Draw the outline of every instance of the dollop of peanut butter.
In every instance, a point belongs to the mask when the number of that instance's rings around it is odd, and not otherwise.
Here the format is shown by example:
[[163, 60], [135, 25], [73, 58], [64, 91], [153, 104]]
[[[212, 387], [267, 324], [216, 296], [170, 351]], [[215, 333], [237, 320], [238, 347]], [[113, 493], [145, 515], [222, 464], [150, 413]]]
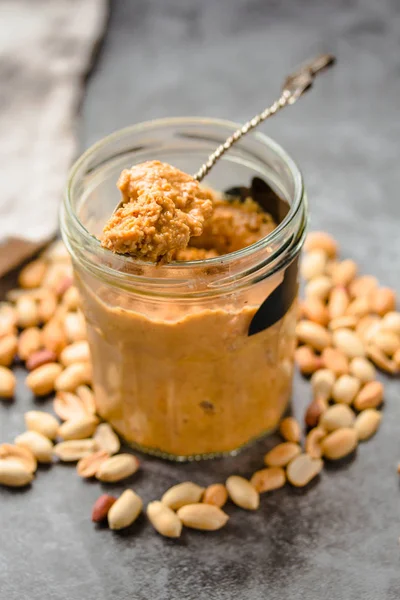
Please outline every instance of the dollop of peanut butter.
[[101, 242], [102, 246], [116, 253], [128, 254], [140, 259], [153, 262], [168, 262], [181, 250], [186, 249], [191, 238], [202, 234], [205, 222], [210, 218], [213, 209], [211, 193], [200, 187], [199, 183], [191, 176], [168, 164], [157, 161], [148, 161], [122, 171], [117, 184], [122, 193], [124, 204], [113, 214], [104, 227]]

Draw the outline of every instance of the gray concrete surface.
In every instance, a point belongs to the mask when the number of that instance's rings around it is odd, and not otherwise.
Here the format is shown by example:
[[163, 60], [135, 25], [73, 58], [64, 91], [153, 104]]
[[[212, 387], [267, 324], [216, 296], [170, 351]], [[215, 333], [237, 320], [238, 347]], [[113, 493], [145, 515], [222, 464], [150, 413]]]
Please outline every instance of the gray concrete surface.
[[[283, 75], [300, 61], [323, 49], [336, 53], [339, 61], [334, 71], [319, 80], [312, 94], [262, 127], [291, 153], [303, 170], [309, 194], [312, 226], [329, 230], [339, 238], [344, 255], [358, 260], [363, 272], [376, 274], [382, 283], [399, 289], [399, 209], [400, 9], [396, 0], [334, 1], [206, 0], [194, 2], [181, 0], [113, 0], [108, 34], [82, 108], [81, 137], [83, 148], [117, 128], [146, 119], [182, 115], [208, 115], [242, 121], [274, 99]], [[359, 447], [356, 458], [325, 470], [320, 480], [303, 491], [285, 488], [263, 498], [261, 510], [251, 515], [229, 506], [231, 520], [224, 531], [212, 535], [186, 531], [178, 543], [162, 539], [141, 519], [133, 528], [119, 534], [91, 525], [89, 511], [101, 488], [98, 483], [82, 483], [68, 466], [41, 470], [32, 490], [16, 492], [0, 490], [0, 600], [209, 600], [397, 600], [400, 596], [400, 511], [400, 494], [396, 466], [400, 456], [400, 382], [384, 379], [387, 391], [382, 428], [374, 440]], [[236, 471], [245, 475], [260, 467], [262, 453], [276, 441], [268, 439], [234, 459], [178, 466], [143, 457], [143, 472], [132, 483], [146, 501], [158, 497], [170, 484], [188, 478], [205, 485]], [[15, 405], [0, 405], [0, 439], [10, 440], [22, 429], [23, 413], [34, 402], [20, 382]], [[297, 377], [293, 400], [295, 413], [300, 416], [309, 398], [309, 385]], [[106, 488], [118, 492], [123, 484]]]

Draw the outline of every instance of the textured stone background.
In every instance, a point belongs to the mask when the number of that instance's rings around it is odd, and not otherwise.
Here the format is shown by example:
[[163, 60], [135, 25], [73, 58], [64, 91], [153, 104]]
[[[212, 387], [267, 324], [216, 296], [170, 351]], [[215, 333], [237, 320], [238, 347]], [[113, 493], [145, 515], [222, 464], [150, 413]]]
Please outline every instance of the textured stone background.
[[[80, 131], [83, 148], [114, 129], [139, 121], [163, 116], [206, 115], [243, 121], [274, 99], [284, 74], [299, 62], [324, 49], [337, 54], [338, 67], [319, 80], [312, 94], [262, 127], [291, 153], [303, 170], [310, 198], [312, 226], [328, 229], [340, 239], [344, 255], [357, 259], [363, 271], [378, 275], [382, 283], [399, 289], [399, 207], [400, 9], [397, 0], [334, 1], [223, 0], [114, 0], [107, 37], [84, 101]], [[261, 510], [251, 515], [229, 506], [231, 519], [226, 529], [213, 535], [186, 531], [178, 543], [159, 538], [142, 518], [131, 530], [117, 534], [93, 527], [88, 517], [92, 503], [99, 494], [99, 483], [82, 483], [68, 466], [42, 470], [31, 491], [0, 491], [0, 600], [126, 600], [265, 600], [397, 600], [400, 596], [399, 548], [400, 522], [400, 494], [396, 468], [400, 455], [400, 382], [385, 380], [387, 393], [383, 426], [374, 440], [360, 447], [355, 458], [327, 468], [318, 482], [301, 491], [287, 487], [263, 498]], [[269, 439], [234, 459], [178, 466], [145, 457], [142, 473], [132, 483], [147, 502], [173, 483], [190, 477], [205, 485], [235, 471], [247, 475], [260, 466], [261, 455], [275, 440]], [[20, 384], [15, 406], [0, 405], [0, 439], [10, 440], [22, 429], [22, 413], [32, 406], [32, 399]], [[309, 386], [298, 378], [295, 384], [294, 411], [300, 415], [309, 398]], [[118, 492], [124, 485], [106, 488]]]

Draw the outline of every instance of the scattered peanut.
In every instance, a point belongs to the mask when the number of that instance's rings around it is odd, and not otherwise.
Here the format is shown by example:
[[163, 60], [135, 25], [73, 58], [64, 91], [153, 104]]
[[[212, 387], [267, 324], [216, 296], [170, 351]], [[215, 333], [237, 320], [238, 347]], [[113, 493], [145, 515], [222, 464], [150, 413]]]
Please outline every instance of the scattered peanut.
[[15, 445], [29, 449], [33, 454], [39, 463], [49, 463], [52, 461], [53, 449], [53, 444], [47, 437], [36, 431], [27, 431], [15, 437]]
[[301, 429], [299, 424], [297, 420], [293, 417], [287, 417], [281, 421], [279, 429], [280, 433], [285, 440], [289, 442], [299, 442], [301, 437]]
[[364, 346], [362, 342], [355, 332], [349, 329], [339, 329], [333, 332], [333, 342], [334, 346], [340, 350], [349, 358], [354, 358], [360, 356], [365, 356], [365, 351]]
[[182, 506], [177, 512], [177, 515], [185, 527], [207, 531], [214, 531], [222, 528], [227, 522], [230, 517], [218, 507], [210, 504], [200, 503]]
[[349, 285], [349, 292], [352, 298], [360, 296], [368, 296], [372, 291], [378, 287], [378, 281], [374, 276], [370, 275], [364, 275], [356, 277]]
[[357, 446], [358, 436], [357, 431], [353, 428], [342, 428], [334, 431], [325, 437], [321, 442], [321, 447], [323, 456], [331, 460], [337, 460], [342, 458], [354, 451]]
[[118, 437], [111, 427], [108, 423], [102, 423], [97, 427], [93, 437], [94, 437], [100, 449], [105, 450], [105, 451], [111, 455], [115, 454], [119, 451], [120, 447], [120, 441]]
[[9, 367], [13, 362], [17, 352], [18, 346], [18, 341], [16, 335], [12, 334], [8, 334], [0, 339], [0, 366]]
[[77, 395], [70, 392], [58, 392], [53, 402], [53, 407], [55, 412], [60, 419], [64, 421], [80, 419], [88, 415], [85, 405]]
[[55, 382], [55, 389], [58, 391], [66, 391], [73, 392], [79, 386], [91, 383], [92, 377], [92, 371], [91, 364], [87, 362], [76, 362], [65, 368], [65, 370], [60, 373]]
[[356, 357], [351, 361], [350, 366], [350, 370], [351, 374], [359, 380], [363, 384], [375, 380], [376, 376], [376, 371], [373, 365], [370, 361], [365, 358], [361, 357]]
[[391, 311], [385, 314], [381, 321], [382, 329], [394, 332], [398, 335], [400, 335], [400, 312]]
[[262, 493], [278, 489], [284, 486], [286, 481], [286, 477], [284, 469], [280, 467], [268, 467], [263, 469], [256, 471], [253, 475], [250, 480], [251, 485], [260, 493]]
[[349, 371], [349, 362], [348, 358], [340, 349], [334, 348], [329, 347], [324, 349], [321, 355], [323, 366], [333, 372], [337, 377], [341, 375], [347, 374]]
[[313, 374], [311, 378], [311, 384], [313, 392], [314, 398], [318, 398], [323, 401], [327, 401], [331, 396], [332, 391], [335, 380], [335, 375], [332, 370], [326, 369], [320, 369]]
[[134, 474], [139, 468], [139, 461], [133, 454], [120, 454], [111, 457], [101, 464], [99, 469], [96, 474], [97, 479], [103, 482], [116, 482], [127, 478]]
[[58, 356], [54, 352], [49, 350], [43, 349], [44, 350], [39, 350], [35, 352], [30, 355], [26, 362], [26, 367], [30, 372], [46, 364], [56, 362]]
[[320, 398], [315, 398], [308, 406], [306, 410], [305, 417], [305, 422], [307, 426], [312, 428], [317, 426], [319, 422], [321, 415], [327, 410], [328, 406], [326, 401]]
[[37, 288], [41, 285], [45, 275], [47, 268], [46, 262], [42, 259], [37, 259], [27, 264], [19, 273], [18, 282], [21, 288], [28, 289]]
[[[345, 374], [339, 377], [335, 382], [332, 389], [332, 397], [335, 402], [342, 403], [350, 405], [359, 391], [361, 386], [360, 380], [354, 376]], [[352, 360], [364, 360], [366, 359], [354, 359]]]
[[320, 357], [316, 355], [314, 351], [308, 346], [301, 346], [295, 350], [295, 360], [302, 374], [309, 375], [313, 373], [318, 369], [322, 367], [322, 362]]
[[30, 372], [25, 381], [26, 384], [36, 396], [43, 396], [49, 394], [54, 391], [57, 378], [62, 374], [62, 367], [57, 363], [47, 363]]
[[66, 421], [58, 427], [58, 436], [65, 440], [78, 440], [88, 438], [90, 438], [94, 433], [99, 421], [97, 417], [93, 415], [88, 415], [79, 419]]
[[115, 530], [119, 530], [128, 527], [137, 519], [143, 508], [143, 503], [141, 498], [131, 489], [126, 489], [121, 495], [111, 506], [108, 511], [107, 518], [110, 529]]
[[338, 249], [336, 240], [329, 234], [325, 232], [319, 231], [308, 232], [308, 234], [304, 245], [304, 249], [308, 252], [315, 250], [322, 250], [327, 254], [329, 258], [335, 258], [337, 255]]
[[66, 367], [74, 363], [79, 362], [90, 362], [90, 353], [88, 343], [85, 339], [80, 341], [77, 341], [65, 347], [60, 354], [60, 362]]
[[34, 477], [33, 473], [27, 469], [21, 461], [17, 460], [8, 460], [0, 459], [0, 485], [4, 485], [10, 487], [22, 487], [30, 484]]
[[328, 324], [329, 319], [329, 315], [328, 310], [324, 303], [317, 297], [312, 296], [305, 300], [302, 306], [303, 313], [303, 317], [311, 321], [324, 326]]
[[202, 500], [204, 503], [211, 504], [220, 508], [221, 508], [225, 505], [228, 498], [228, 493], [226, 487], [220, 483], [215, 483], [217, 484], [212, 484], [205, 489]]
[[0, 365], [0, 398], [4, 398], [11, 399], [14, 395], [16, 384], [16, 379], [14, 373], [8, 368]]
[[72, 440], [61, 442], [55, 445], [53, 449], [54, 455], [64, 462], [76, 462], [88, 455], [98, 450], [95, 440], [91, 439], [84, 440]]
[[396, 294], [392, 289], [383, 287], [384, 288], [379, 288], [373, 291], [370, 296], [370, 301], [371, 311], [376, 313], [381, 316], [383, 316], [387, 313], [395, 311], [396, 307]]
[[327, 299], [332, 288], [333, 284], [331, 278], [325, 275], [322, 276], [317, 277], [306, 284], [305, 289], [305, 296], [307, 300], [307, 298], [316, 297], [323, 301]]
[[24, 329], [30, 327], [36, 326], [39, 322], [39, 318], [38, 309], [36, 302], [33, 298], [28, 295], [23, 295], [18, 298], [16, 303], [17, 319], [17, 323], [19, 327]]
[[325, 328], [318, 324], [311, 321], [303, 320], [298, 323], [296, 327], [296, 335], [300, 342], [310, 345], [313, 348], [318, 351], [322, 351], [326, 347], [330, 345], [331, 341], [331, 335]]
[[173, 510], [167, 507], [166, 505], [159, 501], [153, 501], [148, 504], [146, 512], [149, 520], [157, 532], [166, 537], [175, 538], [180, 538], [182, 527], [182, 522]]
[[349, 305], [350, 301], [348, 294], [346, 290], [343, 286], [336, 286], [331, 291], [328, 303], [328, 312], [330, 320], [339, 318], [344, 316]]
[[187, 481], [173, 486], [167, 490], [161, 498], [161, 502], [173, 510], [177, 510], [184, 505], [198, 503], [203, 495], [204, 488], [192, 482]]
[[357, 411], [361, 411], [370, 408], [377, 408], [383, 403], [384, 389], [382, 383], [378, 381], [371, 381], [365, 385], [357, 395], [354, 401], [354, 406]]
[[117, 498], [113, 496], [107, 494], [103, 494], [98, 498], [93, 506], [92, 511], [92, 521], [98, 523], [104, 521], [107, 517], [109, 511], [112, 505], [116, 502]]
[[34, 455], [31, 450], [25, 447], [15, 445], [6, 443], [0, 444], [0, 460], [7, 460], [18, 461], [22, 463], [27, 471], [34, 473], [37, 468], [37, 461]]
[[305, 280], [310, 280], [314, 278], [322, 275], [325, 273], [325, 269], [328, 257], [325, 251], [320, 249], [316, 249], [304, 255], [301, 263], [300, 272], [302, 276]]
[[320, 444], [323, 439], [327, 434], [324, 428], [318, 426], [311, 429], [306, 438], [305, 444], [305, 448], [306, 452], [310, 457], [315, 458], [320, 458], [322, 455], [322, 450]]
[[232, 475], [226, 480], [226, 489], [231, 500], [238, 506], [246, 510], [256, 510], [259, 506], [260, 501], [258, 492], [252, 484], [246, 479], [240, 476]]
[[358, 269], [357, 265], [354, 261], [350, 259], [345, 260], [337, 263], [334, 268], [332, 272], [332, 280], [335, 285], [348, 286], [356, 276]]
[[321, 458], [313, 458], [307, 454], [300, 454], [290, 462], [287, 468], [287, 477], [289, 482], [296, 487], [303, 487], [306, 485], [319, 474], [323, 466], [323, 462]]
[[321, 417], [319, 425], [328, 432], [336, 430], [342, 428], [352, 427], [355, 419], [355, 414], [347, 404], [338, 404], [329, 407], [324, 413]]
[[366, 349], [367, 357], [379, 368], [384, 371], [393, 375], [398, 374], [398, 368], [395, 361], [388, 358], [385, 353], [373, 344], [368, 344]]
[[94, 477], [102, 464], [111, 456], [103, 450], [99, 450], [99, 451], [89, 454], [80, 459], [77, 464], [77, 472], [81, 477], [86, 478]]
[[286, 442], [279, 444], [270, 450], [264, 457], [264, 462], [266, 466], [275, 467], [283, 467], [287, 465], [291, 460], [301, 452], [301, 448], [298, 444], [290, 442]]
[[357, 433], [359, 441], [363, 441], [368, 439], [374, 435], [379, 427], [382, 417], [382, 413], [372, 408], [368, 408], [360, 413], [357, 417], [354, 424], [354, 428]]
[[40, 433], [51, 440], [54, 440], [57, 436], [59, 424], [56, 418], [52, 415], [43, 411], [32, 410], [25, 413], [25, 423], [27, 430], [36, 431]]

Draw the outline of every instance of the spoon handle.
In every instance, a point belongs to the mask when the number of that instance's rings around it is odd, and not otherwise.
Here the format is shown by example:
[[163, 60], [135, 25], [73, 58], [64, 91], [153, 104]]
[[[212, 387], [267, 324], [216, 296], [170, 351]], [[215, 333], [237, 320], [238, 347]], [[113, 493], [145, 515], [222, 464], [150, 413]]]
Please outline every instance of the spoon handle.
[[250, 131], [285, 107], [295, 103], [299, 97], [311, 88], [315, 77], [318, 73], [334, 64], [335, 60], [334, 56], [327, 54], [321, 54], [309, 63], [301, 67], [295, 72], [287, 77], [283, 85], [281, 96], [269, 107], [259, 114], [254, 117], [237, 130], [222, 144], [212, 153], [193, 178], [200, 182], [208, 173], [221, 156], [227, 152], [231, 147], [235, 143]]

